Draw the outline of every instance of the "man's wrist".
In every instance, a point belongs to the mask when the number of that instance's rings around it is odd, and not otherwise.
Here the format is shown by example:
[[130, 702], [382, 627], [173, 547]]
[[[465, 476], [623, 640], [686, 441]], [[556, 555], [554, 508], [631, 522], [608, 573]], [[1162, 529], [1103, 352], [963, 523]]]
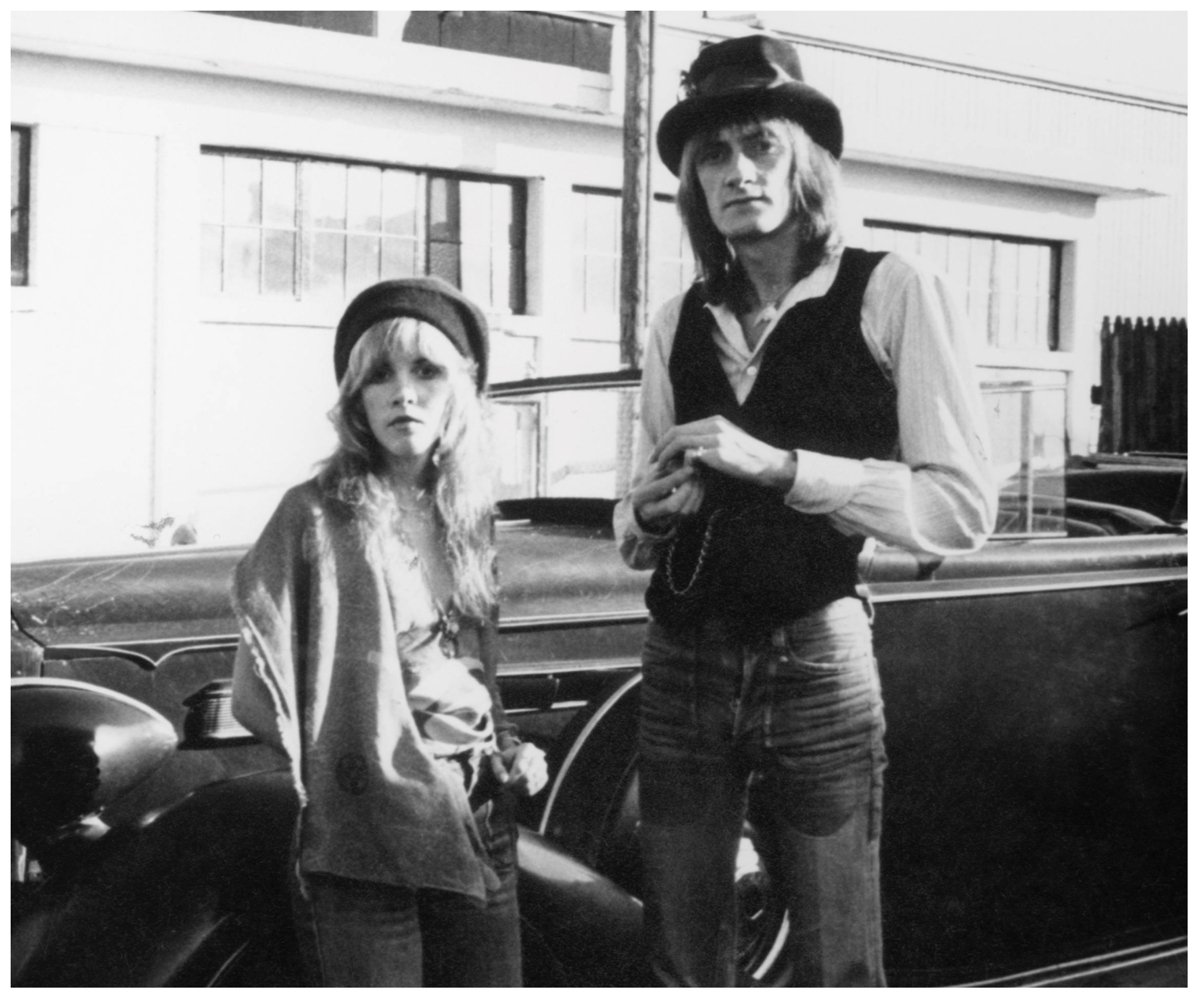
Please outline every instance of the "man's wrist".
[[799, 451], [794, 454], [798, 462], [802, 462], [803, 473], [797, 472], [793, 488], [786, 496], [786, 502], [802, 512], [821, 514], [839, 510], [849, 502], [861, 487], [864, 477], [864, 465], [860, 460], [808, 451]]
[[791, 493], [795, 484], [798, 468], [797, 456], [795, 451], [784, 451], [780, 450], [780, 461], [768, 474], [768, 486], [786, 496]]

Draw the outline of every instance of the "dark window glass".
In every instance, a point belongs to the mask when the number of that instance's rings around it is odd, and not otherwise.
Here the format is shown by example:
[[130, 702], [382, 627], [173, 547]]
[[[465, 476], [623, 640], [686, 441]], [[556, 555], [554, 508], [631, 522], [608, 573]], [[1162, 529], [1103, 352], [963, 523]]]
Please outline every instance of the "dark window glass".
[[259, 21], [373, 37], [377, 35], [377, 16], [375, 11], [205, 11], [208, 13]]
[[884, 221], [866, 220], [866, 242], [871, 249], [899, 251], [924, 258], [947, 276], [982, 343], [989, 347], [1014, 350], [1059, 350], [1058, 314], [1061, 244], [1001, 236], [891, 224]]
[[405, 25], [403, 40], [464, 51], [470, 51], [568, 66], [603, 73], [611, 72], [612, 26], [544, 12], [475, 10], [471, 11], [412, 11]]
[[441, 275], [482, 305], [520, 313], [524, 308], [524, 188], [518, 181], [431, 173], [388, 166], [272, 156], [237, 151], [205, 150], [202, 160], [202, 286], [205, 291], [254, 296], [321, 297], [348, 298], [376, 280], [425, 274]]
[[24, 286], [29, 283], [28, 266], [29, 248], [30, 180], [30, 146], [31, 130], [26, 127], [12, 126], [10, 132], [10, 223], [11, 231], [10, 254], [11, 286]]

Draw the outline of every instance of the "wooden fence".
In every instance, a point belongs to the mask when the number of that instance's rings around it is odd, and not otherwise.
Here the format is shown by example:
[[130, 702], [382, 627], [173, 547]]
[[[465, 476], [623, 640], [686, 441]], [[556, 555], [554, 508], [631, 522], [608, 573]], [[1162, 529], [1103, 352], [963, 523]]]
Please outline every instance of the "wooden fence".
[[1116, 453], [1139, 451], [1187, 453], [1187, 319], [1149, 319], [1105, 316], [1101, 330], [1100, 451]]

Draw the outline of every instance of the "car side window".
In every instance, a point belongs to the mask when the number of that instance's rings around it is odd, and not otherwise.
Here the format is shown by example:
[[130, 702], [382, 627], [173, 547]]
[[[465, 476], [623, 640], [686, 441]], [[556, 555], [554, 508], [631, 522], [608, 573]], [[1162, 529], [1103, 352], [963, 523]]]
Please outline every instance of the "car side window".
[[[1006, 538], [1088, 538], [1182, 530], [1186, 514], [1186, 458], [1143, 455], [1074, 455], [1067, 439], [1067, 390], [1062, 375], [1023, 372], [1019, 378], [985, 381], [981, 385], [1000, 494], [999, 515], [994, 535]], [[535, 389], [525, 392], [501, 392], [491, 403], [502, 507], [515, 510], [517, 501], [570, 499], [610, 502], [625, 494], [636, 474], [634, 453], [639, 430], [638, 387], [625, 380]]]
[[502, 500], [550, 497], [615, 500], [625, 493], [632, 481], [635, 445], [639, 428], [637, 385], [609, 386], [535, 392], [493, 400], [493, 424]]
[[1052, 378], [986, 382], [982, 386], [1000, 494], [999, 514], [995, 534], [1008, 537], [1093, 537], [1182, 531], [1186, 517], [1186, 461], [1185, 457], [1143, 454], [1107, 455], [1071, 455], [1066, 437], [1066, 383]]

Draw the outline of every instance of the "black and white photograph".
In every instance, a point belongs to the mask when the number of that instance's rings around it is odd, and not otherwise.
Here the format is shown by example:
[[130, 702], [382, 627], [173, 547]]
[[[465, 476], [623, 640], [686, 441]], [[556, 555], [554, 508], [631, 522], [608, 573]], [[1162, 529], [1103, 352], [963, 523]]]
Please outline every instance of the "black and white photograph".
[[1188, 764], [1187, 597], [1188, 11], [1179, 10], [503, 11], [11, 10], [10, 33], [10, 987], [1186, 987]]

